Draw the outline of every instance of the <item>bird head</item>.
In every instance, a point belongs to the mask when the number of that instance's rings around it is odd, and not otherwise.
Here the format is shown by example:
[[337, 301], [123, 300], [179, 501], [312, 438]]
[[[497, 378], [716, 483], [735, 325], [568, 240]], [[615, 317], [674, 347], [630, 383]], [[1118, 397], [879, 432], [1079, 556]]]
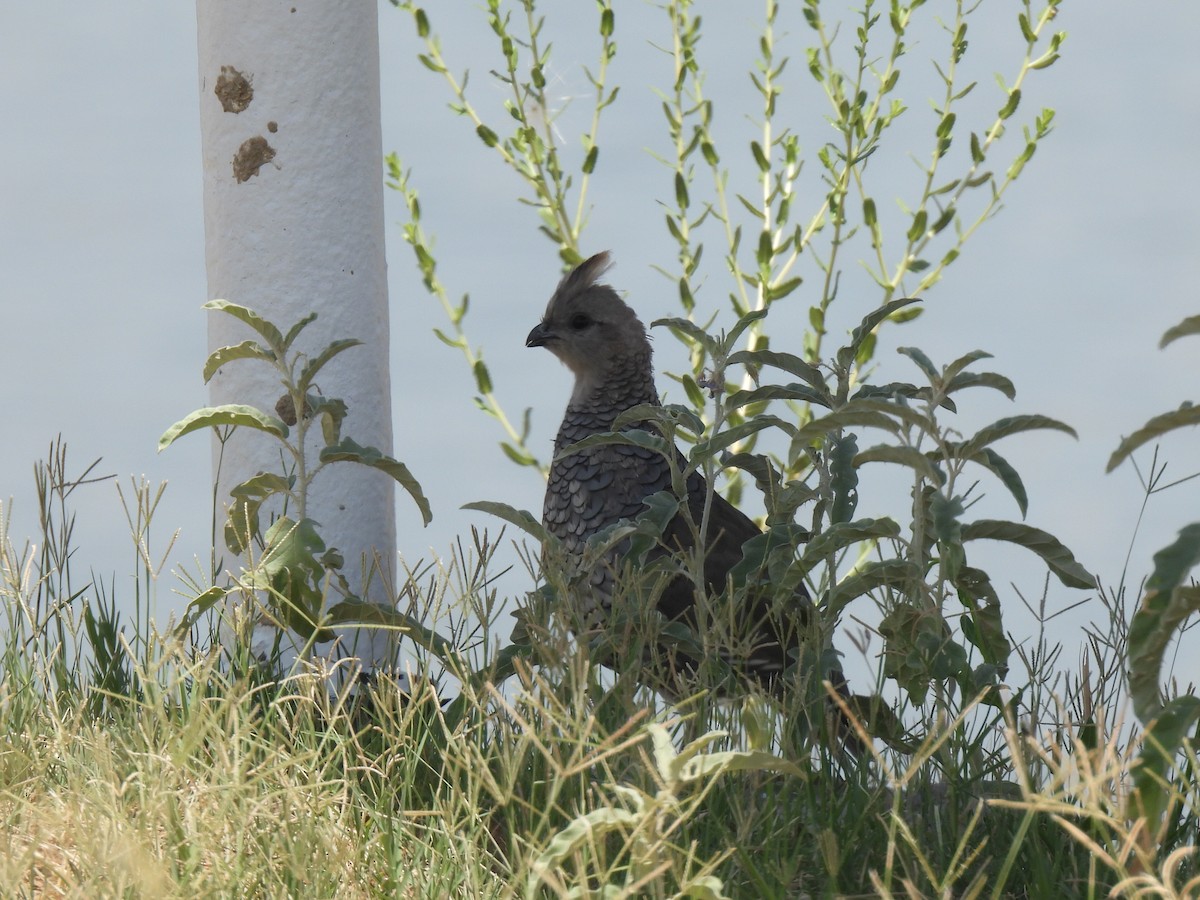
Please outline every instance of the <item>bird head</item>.
[[550, 300], [540, 323], [532, 329], [526, 340], [526, 347], [546, 347], [576, 375], [578, 393], [587, 386], [602, 381], [614, 366], [628, 366], [631, 361], [645, 358], [647, 370], [651, 347], [645, 328], [635, 313], [609, 285], [596, 283], [611, 264], [609, 253], [603, 252], [586, 260], [562, 279]]

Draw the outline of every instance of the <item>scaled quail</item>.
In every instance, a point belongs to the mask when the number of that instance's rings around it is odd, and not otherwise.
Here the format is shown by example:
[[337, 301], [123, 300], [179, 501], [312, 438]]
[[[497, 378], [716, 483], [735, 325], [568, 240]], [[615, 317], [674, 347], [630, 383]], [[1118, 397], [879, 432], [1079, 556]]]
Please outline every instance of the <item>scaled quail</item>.
[[[632, 520], [645, 509], [643, 500], [672, 486], [670, 464], [662, 454], [636, 446], [603, 444], [562, 456], [563, 449], [596, 433], [610, 432], [618, 414], [640, 404], [660, 405], [652, 368], [650, 343], [644, 325], [609, 285], [597, 283], [611, 263], [607, 252], [588, 258], [559, 282], [542, 319], [528, 334], [526, 347], [546, 347], [574, 373], [574, 387], [555, 441], [555, 457], [550, 468], [543, 515], [545, 529], [560, 540], [569, 560], [579, 566], [587, 539], [621, 520]], [[794, 661], [788, 651], [796, 648], [813, 608], [804, 586], [778, 604], [767, 586], [741, 595], [744, 608], [733, 611], [733, 620], [743, 637], [739, 654], [720, 652], [732, 669], [778, 690], [781, 673]], [[746, 515], [714, 491], [709, 512], [704, 562], [705, 589], [711, 598], [725, 594], [731, 569], [742, 560], [744, 543], [762, 532]], [[577, 574], [572, 609], [577, 626], [592, 630], [604, 627], [620, 559], [614, 558], [588, 573]], [[677, 575], [663, 588], [656, 605], [665, 618], [696, 628], [696, 586], [686, 574]], [[670, 671], [647, 673], [646, 683], [669, 696], [678, 696], [678, 680], [698, 663], [676, 649], [657, 655]], [[691, 549], [695, 533], [681, 512], [666, 526], [657, 555]], [[692, 522], [701, 523], [707, 486], [699, 471], [686, 477], [687, 502]], [[827, 671], [830, 681], [844, 693], [845, 685], [840, 670]], [[783, 607], [791, 621], [783, 623], [772, 605]], [[612, 556], [619, 557], [629, 546], [618, 545]], [[624, 427], [654, 430], [645, 422]], [[682, 470], [686, 462], [677, 452], [677, 467]], [[837, 729], [848, 735], [844, 721]]]

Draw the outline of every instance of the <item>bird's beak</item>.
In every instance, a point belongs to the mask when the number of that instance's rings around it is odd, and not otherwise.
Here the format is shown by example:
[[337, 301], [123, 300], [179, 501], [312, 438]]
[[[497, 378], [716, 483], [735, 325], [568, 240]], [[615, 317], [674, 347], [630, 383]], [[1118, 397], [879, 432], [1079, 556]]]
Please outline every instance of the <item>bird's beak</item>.
[[526, 339], [526, 347], [539, 347], [544, 346], [556, 336], [552, 330], [546, 326], [545, 322], [541, 322], [531, 330]]

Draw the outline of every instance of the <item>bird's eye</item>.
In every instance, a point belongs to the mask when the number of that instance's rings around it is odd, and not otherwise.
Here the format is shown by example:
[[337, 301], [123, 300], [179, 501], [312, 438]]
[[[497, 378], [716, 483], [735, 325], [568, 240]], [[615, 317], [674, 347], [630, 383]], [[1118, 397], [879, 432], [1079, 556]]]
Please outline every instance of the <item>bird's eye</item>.
[[571, 319], [569, 324], [572, 329], [577, 331], [585, 329], [592, 324], [592, 320], [585, 314], [581, 313], [576, 313]]

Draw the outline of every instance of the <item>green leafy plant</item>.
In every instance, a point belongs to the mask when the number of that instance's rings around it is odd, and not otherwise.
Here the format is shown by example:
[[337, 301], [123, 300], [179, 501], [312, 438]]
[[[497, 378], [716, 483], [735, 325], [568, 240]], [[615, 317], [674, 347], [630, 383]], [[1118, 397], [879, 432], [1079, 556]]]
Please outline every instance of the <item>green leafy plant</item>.
[[[316, 317], [314, 313], [298, 321], [285, 333], [251, 309], [225, 300], [212, 300], [204, 308], [230, 315], [249, 326], [259, 337], [213, 351], [202, 369], [206, 383], [224, 366], [238, 360], [257, 361], [275, 368], [284, 390], [273, 415], [249, 404], [230, 404], [199, 409], [172, 425], [159, 440], [160, 451], [188, 433], [213, 428], [223, 442], [240, 426], [271, 436], [278, 442], [286, 466], [282, 472], [260, 472], [230, 490], [232, 501], [223, 532], [226, 545], [235, 556], [252, 555], [247, 575], [231, 588], [212, 586], [193, 600], [180, 628], [183, 633], [233, 590], [266, 596], [266, 605], [280, 624], [300, 635], [310, 646], [333, 638], [332, 625], [363, 622], [372, 605], [354, 595], [340, 570], [345, 562], [336, 548], [327, 548], [308, 512], [308, 494], [315, 479], [331, 464], [350, 462], [382, 471], [403, 487], [416, 504], [426, 524], [431, 520], [430, 505], [406, 465], [374, 448], [363, 446], [341, 433], [348, 410], [343, 400], [322, 395], [316, 388], [316, 378], [324, 366], [336, 356], [362, 342], [354, 339], [335, 340], [311, 357], [294, 349], [295, 340]], [[265, 505], [274, 499], [283, 502], [264, 532], [261, 518]], [[321, 445], [314, 460], [307, 436], [319, 424]], [[343, 598], [326, 610], [326, 597], [331, 584]]]
[[[1178, 754], [1195, 739], [1195, 727], [1200, 718], [1200, 699], [1190, 694], [1165, 699], [1159, 685], [1165, 654], [1187, 620], [1200, 610], [1200, 588], [1189, 575], [1200, 562], [1200, 521], [1183, 527], [1174, 542], [1158, 551], [1140, 603], [1128, 628], [1128, 670], [1129, 692], [1137, 717], [1146, 725], [1145, 746], [1134, 778], [1136, 790], [1130, 815], [1147, 823], [1141, 839], [1146, 848], [1160, 841], [1169, 822], [1163, 819], [1173, 795], [1166, 773], [1176, 762]], [[1168, 433], [1200, 424], [1200, 407], [1185, 401], [1179, 409], [1154, 416], [1121, 442], [1108, 461], [1107, 469], [1110, 473], [1138, 449]], [[1163, 349], [1178, 338], [1200, 335], [1200, 316], [1191, 316], [1166, 331], [1159, 344]]]
[[[979, 5], [956, 0], [949, 15], [939, 19], [923, 0], [884, 5], [871, 0], [848, 22], [830, 21], [818, 0], [808, 0], [801, 11], [811, 39], [798, 50], [829, 105], [824, 120], [789, 122], [780, 101], [795, 35], [779, 35], [780, 3], [767, 1], [751, 78], [762, 101], [755, 122], [760, 132], [745, 150], [732, 151], [715, 125], [720, 111], [704, 89], [703, 26], [691, 0], [674, 0], [664, 5], [666, 37], [659, 46], [668, 54], [674, 78], [660, 92], [671, 153], [657, 157], [668, 171], [665, 225], [678, 249], [678, 271], [659, 270], [675, 285], [684, 318], [712, 322], [698, 299], [702, 285], [729, 275], [728, 299], [737, 318], [807, 293], [809, 329], [802, 339], [804, 360], [819, 364], [831, 306], [838, 296], [848, 255], [858, 246], [865, 255], [859, 259], [884, 306], [901, 294], [920, 295], [935, 285], [1001, 203], [1053, 126], [1054, 110], [1042, 109], [1024, 126], [1016, 154], [996, 168], [1003, 140], [1027, 106], [1031, 79], [1057, 62], [1066, 33], [1051, 29], [1061, 0], [1020, 4], [1013, 24], [1025, 48], [1011, 78], [1000, 78], [993, 114], [970, 126], [964, 113], [979, 114], [965, 99], [987, 90], [969, 77], [968, 30]], [[490, 0], [485, 11], [503, 63], [490, 71], [505, 89], [504, 117], [496, 120], [470, 97], [468, 73], [454, 74], [427, 10], [411, 0], [393, 0], [415, 21], [421, 64], [444, 80], [452, 96], [450, 106], [524, 186], [523, 202], [538, 212], [539, 230], [554, 242], [565, 265], [581, 262], [589, 183], [601, 157], [600, 119], [619, 102], [619, 91], [608, 84], [608, 68], [617, 51], [618, 20], [610, 2], [596, 3], [597, 64], [583, 71], [594, 91], [591, 120], [577, 152], [558, 146], [557, 115], [545, 88], [552, 63], [547, 21], [535, 0], [512, 4]], [[915, 198], [897, 197], [900, 217], [884, 211], [876, 170], [897, 122], [916, 116], [899, 94], [903, 74], [920, 62], [911, 58], [911, 47], [940, 33], [946, 38], [945, 61], [933, 60], [943, 92], [933, 100], [933, 144]], [[477, 404], [504, 428], [503, 452], [515, 463], [546, 468], [527, 446], [529, 410], [519, 429], [505, 412], [480, 350], [472, 349], [466, 331], [467, 297], [453, 304], [439, 277], [431, 238], [421, 229], [419, 193], [397, 154], [388, 157], [389, 185], [403, 193], [411, 216], [404, 230], [428, 289], [440, 299], [454, 330], [440, 339], [461, 350], [477, 381]], [[707, 414], [701, 382], [709, 363], [704, 342], [676, 329], [690, 351], [691, 371], [675, 374], [696, 414]], [[742, 333], [742, 346], [752, 352], [771, 344], [760, 320]], [[723, 265], [713, 277], [700, 264], [715, 228]], [[880, 321], [859, 343], [855, 364], [861, 368], [872, 359]], [[800, 176], [806, 165], [820, 167], [816, 194]], [[885, 321], [904, 322], [919, 314], [919, 308], [896, 309]], [[757, 406], [729, 411], [733, 425], [763, 409]], [[735, 478], [726, 489], [731, 500], [739, 497], [742, 483]], [[789, 401], [798, 415], [807, 413], [803, 401]], [[754, 446], [753, 431], [741, 449]]]

